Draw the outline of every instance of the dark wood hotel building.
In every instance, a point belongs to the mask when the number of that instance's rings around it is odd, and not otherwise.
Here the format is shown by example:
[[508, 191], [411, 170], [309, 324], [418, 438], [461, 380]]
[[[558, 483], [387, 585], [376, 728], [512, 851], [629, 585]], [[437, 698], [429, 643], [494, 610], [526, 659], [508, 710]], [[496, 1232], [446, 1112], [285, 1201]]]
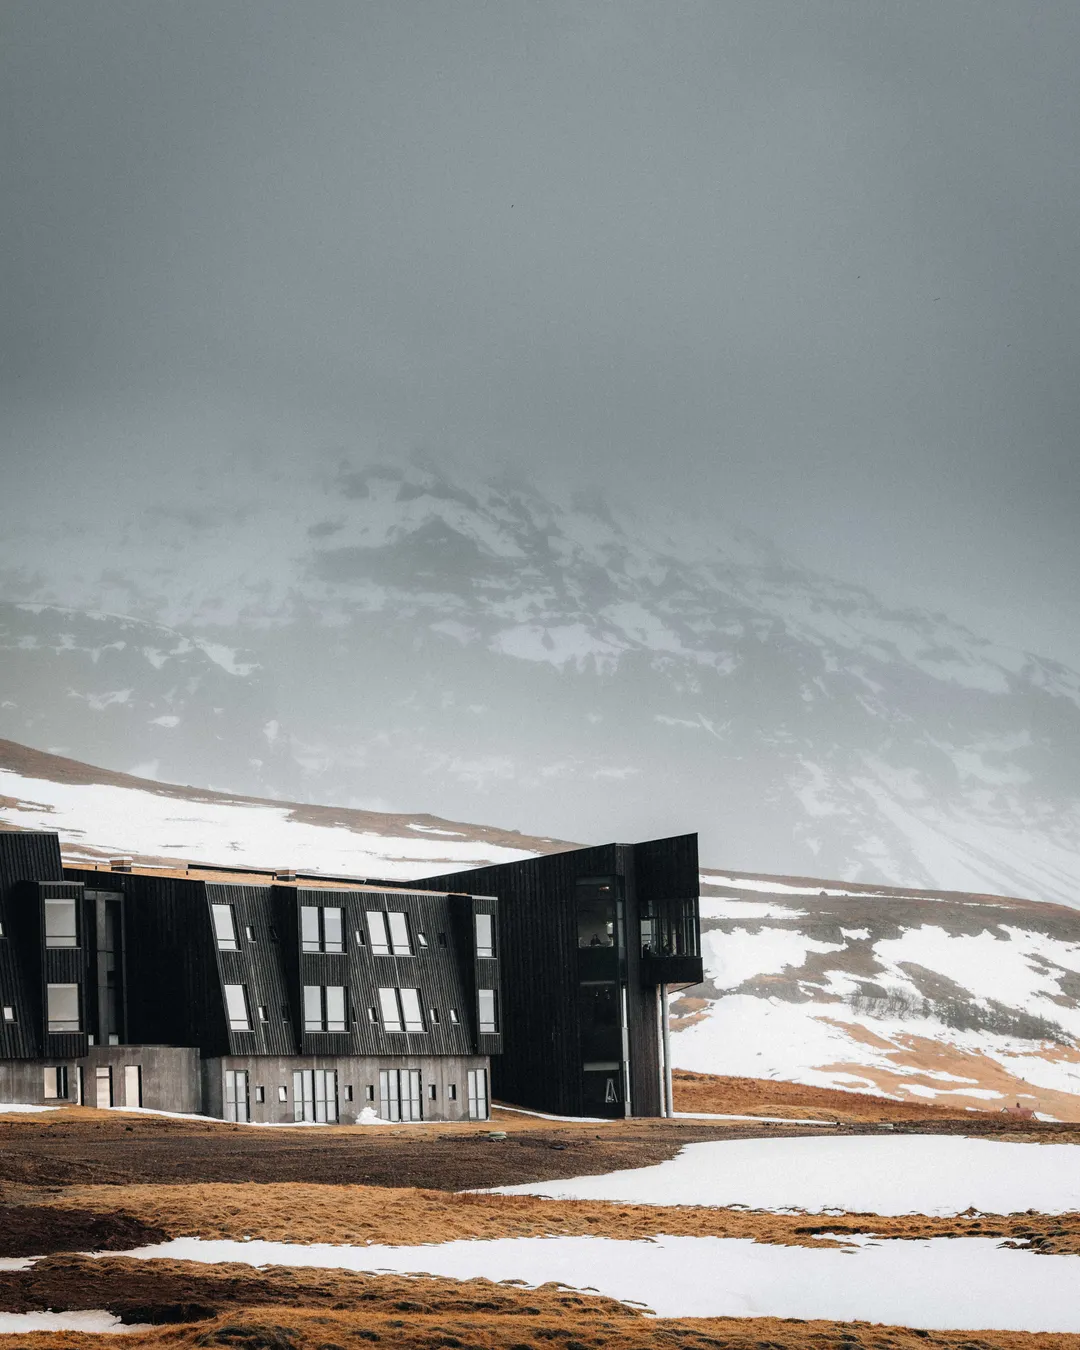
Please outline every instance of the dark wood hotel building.
[[485, 1119], [492, 1099], [564, 1115], [658, 1115], [670, 1109], [664, 986], [700, 982], [696, 836], [578, 850], [401, 885], [285, 872], [64, 866], [56, 834], [0, 830], [0, 1102], [139, 1106], [259, 1122], [354, 1122], [366, 1113], [393, 1121]]

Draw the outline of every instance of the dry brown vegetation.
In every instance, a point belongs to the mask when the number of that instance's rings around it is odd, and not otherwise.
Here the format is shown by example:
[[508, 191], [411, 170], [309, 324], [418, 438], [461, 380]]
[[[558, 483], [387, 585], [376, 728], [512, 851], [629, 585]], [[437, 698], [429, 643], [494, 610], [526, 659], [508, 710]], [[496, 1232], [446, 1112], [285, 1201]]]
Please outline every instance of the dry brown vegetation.
[[813, 1118], [849, 1122], [907, 1121], [933, 1119], [970, 1118], [970, 1113], [959, 1107], [899, 1101], [885, 1097], [769, 1080], [701, 1074], [677, 1069], [673, 1074], [673, 1095], [676, 1110], [689, 1112], [734, 1113], [795, 1118]]
[[[161, 1321], [148, 1330], [113, 1336], [55, 1332], [21, 1335], [9, 1342], [30, 1350], [136, 1350], [241, 1347], [245, 1350], [342, 1350], [379, 1344], [399, 1350], [430, 1350], [441, 1346], [475, 1350], [595, 1350], [647, 1350], [651, 1347], [706, 1347], [721, 1350], [912, 1350], [915, 1346], [951, 1350], [1080, 1350], [1080, 1336], [987, 1331], [929, 1332], [865, 1323], [770, 1318], [656, 1319], [601, 1295], [584, 1294], [553, 1284], [525, 1290], [508, 1283], [281, 1269], [256, 1272], [241, 1266], [202, 1267], [172, 1262], [139, 1263], [116, 1258], [93, 1262], [78, 1258], [57, 1258], [17, 1277], [25, 1281], [4, 1302], [39, 1307], [75, 1292], [77, 1307], [107, 1307], [131, 1323]], [[13, 1277], [0, 1275], [0, 1284], [7, 1287]]]
[[[140, 1227], [166, 1236], [360, 1244], [414, 1245], [462, 1239], [555, 1236], [599, 1236], [638, 1240], [662, 1235], [749, 1238], [762, 1242], [819, 1247], [824, 1233], [847, 1234], [869, 1233], [894, 1238], [957, 1236], [999, 1237], [1034, 1244], [1039, 1251], [1080, 1252], [1080, 1214], [999, 1216], [975, 1214], [954, 1217], [775, 1214], [765, 1211], [685, 1206], [656, 1206], [542, 1199], [532, 1196], [458, 1194], [410, 1189], [248, 1183], [239, 1185], [72, 1187], [55, 1197], [39, 1196], [39, 1207], [24, 1203], [25, 1224], [32, 1235], [50, 1211], [59, 1208], [93, 1216], [123, 1216], [127, 1247], [160, 1239], [138, 1235]], [[16, 1221], [14, 1211], [0, 1209], [0, 1220], [10, 1232]], [[26, 1245], [16, 1253], [14, 1246], [3, 1254], [32, 1254]]]
[[[655, 1319], [610, 1299], [551, 1285], [535, 1290], [488, 1282], [311, 1270], [78, 1257], [77, 1251], [118, 1251], [179, 1236], [397, 1244], [508, 1236], [589, 1235], [640, 1239], [660, 1235], [710, 1235], [807, 1246], [869, 1232], [887, 1237], [982, 1236], [1022, 1244], [1040, 1252], [1080, 1254], [1080, 1214], [954, 1217], [777, 1214], [701, 1207], [661, 1207], [453, 1192], [462, 1188], [587, 1174], [659, 1162], [694, 1140], [818, 1133], [821, 1128], [698, 1121], [563, 1122], [505, 1114], [493, 1123], [507, 1138], [493, 1138], [493, 1125], [430, 1125], [381, 1129], [255, 1130], [220, 1123], [72, 1109], [41, 1116], [0, 1118], [0, 1255], [54, 1254], [25, 1271], [0, 1272], [0, 1308], [6, 1310], [107, 1308], [131, 1323], [155, 1322], [154, 1329], [117, 1336], [50, 1333], [4, 1338], [3, 1343], [32, 1350], [121, 1350], [229, 1346], [258, 1350], [337, 1350], [377, 1343], [392, 1347], [488, 1347], [492, 1350], [536, 1350], [553, 1345], [572, 1350], [643, 1350], [651, 1345], [773, 1350], [845, 1346], [868, 1350], [905, 1350], [915, 1344], [953, 1350], [1080, 1350], [1080, 1337], [989, 1332], [937, 1333], [862, 1324], [773, 1319]], [[1080, 1140], [1077, 1126], [1019, 1123], [999, 1116], [907, 1107], [884, 1099], [750, 1079], [720, 1079], [680, 1072], [675, 1083], [680, 1109], [835, 1119], [827, 1132], [928, 1131], [1063, 1142]]]

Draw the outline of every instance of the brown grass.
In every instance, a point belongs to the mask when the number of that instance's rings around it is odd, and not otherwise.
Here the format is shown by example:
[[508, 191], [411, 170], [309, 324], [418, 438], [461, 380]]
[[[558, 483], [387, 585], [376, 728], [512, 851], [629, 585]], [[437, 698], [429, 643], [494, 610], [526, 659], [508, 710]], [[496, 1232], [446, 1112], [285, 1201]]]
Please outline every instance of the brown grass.
[[21, 1336], [13, 1343], [25, 1350], [211, 1350], [215, 1347], [241, 1347], [245, 1350], [343, 1350], [347, 1347], [379, 1345], [398, 1350], [433, 1350], [434, 1346], [476, 1350], [535, 1350], [556, 1345], [564, 1350], [651, 1350], [655, 1347], [697, 1347], [710, 1350], [895, 1350], [934, 1347], [938, 1350], [1080, 1350], [1080, 1335], [986, 1331], [928, 1332], [862, 1322], [809, 1321], [773, 1318], [653, 1319], [599, 1297], [568, 1294], [553, 1284], [522, 1292], [479, 1280], [456, 1285], [440, 1280], [394, 1281], [388, 1297], [373, 1296], [366, 1307], [297, 1307], [280, 1304], [232, 1307], [211, 1319], [114, 1336], [53, 1332]]
[[970, 1115], [964, 1108], [893, 1100], [886, 1097], [809, 1086], [795, 1083], [739, 1077], [708, 1075], [677, 1069], [673, 1074], [674, 1107], [678, 1111], [761, 1115], [794, 1118], [812, 1118], [850, 1122], [871, 1122], [963, 1118]]
[[1053, 1216], [1026, 1214], [995, 1216], [969, 1214], [956, 1217], [774, 1214], [765, 1211], [683, 1206], [624, 1205], [598, 1201], [557, 1201], [528, 1196], [469, 1194], [378, 1187], [250, 1183], [238, 1185], [68, 1187], [52, 1204], [96, 1213], [121, 1213], [173, 1236], [358, 1244], [417, 1245], [463, 1239], [555, 1236], [599, 1236], [638, 1240], [663, 1235], [736, 1237], [786, 1245], [821, 1246], [821, 1233], [852, 1234], [869, 1232], [894, 1239], [957, 1236], [996, 1237], [1034, 1243], [1040, 1251], [1080, 1252], [1080, 1213]]

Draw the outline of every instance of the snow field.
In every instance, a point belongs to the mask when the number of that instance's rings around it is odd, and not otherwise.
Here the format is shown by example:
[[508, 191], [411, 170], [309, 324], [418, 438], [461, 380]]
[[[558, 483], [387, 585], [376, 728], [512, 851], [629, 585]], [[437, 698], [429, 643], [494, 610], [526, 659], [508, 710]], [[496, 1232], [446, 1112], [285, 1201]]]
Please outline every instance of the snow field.
[[972, 1208], [985, 1213], [1006, 1214], [1034, 1210], [1050, 1214], [1080, 1210], [1080, 1145], [1013, 1143], [934, 1135], [818, 1136], [798, 1138], [738, 1140], [689, 1144], [673, 1159], [654, 1166], [557, 1181], [493, 1188], [493, 1193], [659, 1205], [736, 1206], [780, 1212], [954, 1215]]
[[1080, 1332], [1080, 1297], [1076, 1292], [1077, 1257], [1040, 1255], [1001, 1247], [996, 1239], [972, 1238], [876, 1241], [869, 1237], [854, 1238], [845, 1249], [786, 1247], [740, 1239], [662, 1236], [650, 1241], [583, 1237], [525, 1238], [461, 1241], [417, 1247], [307, 1245], [258, 1241], [181, 1239], [120, 1254], [140, 1258], [312, 1267], [461, 1278], [519, 1279], [534, 1287], [552, 1280], [641, 1305], [662, 1317], [770, 1316], [883, 1322], [932, 1329], [976, 1329]]
[[276, 866], [359, 876], [375, 876], [398, 881], [435, 873], [444, 865], [453, 869], [512, 861], [532, 856], [530, 852], [470, 840], [433, 837], [430, 833], [398, 837], [355, 832], [341, 826], [317, 825], [290, 818], [290, 808], [246, 802], [202, 801], [103, 784], [66, 784], [25, 777], [0, 768], [0, 797], [9, 797], [21, 805], [3, 810], [0, 820], [22, 828], [58, 831], [65, 853], [75, 858], [87, 845], [98, 851], [263, 868]]

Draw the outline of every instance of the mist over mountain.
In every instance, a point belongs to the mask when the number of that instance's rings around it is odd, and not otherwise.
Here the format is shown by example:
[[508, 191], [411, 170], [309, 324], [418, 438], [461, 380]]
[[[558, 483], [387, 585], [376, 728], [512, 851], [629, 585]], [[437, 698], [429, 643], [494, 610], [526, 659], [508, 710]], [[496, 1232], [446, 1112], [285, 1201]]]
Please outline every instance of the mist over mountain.
[[601, 500], [412, 467], [362, 466], [343, 460], [270, 483], [235, 460], [221, 476], [111, 515], [66, 503], [59, 518], [6, 531], [0, 549], [1, 736], [171, 782], [374, 809], [420, 811], [581, 840], [700, 830], [703, 862], [748, 870], [1004, 892], [1080, 904], [1080, 676], [1060, 664], [984, 640], [939, 614], [888, 608], [867, 591], [802, 569], [765, 541], [701, 518], [628, 511]]

